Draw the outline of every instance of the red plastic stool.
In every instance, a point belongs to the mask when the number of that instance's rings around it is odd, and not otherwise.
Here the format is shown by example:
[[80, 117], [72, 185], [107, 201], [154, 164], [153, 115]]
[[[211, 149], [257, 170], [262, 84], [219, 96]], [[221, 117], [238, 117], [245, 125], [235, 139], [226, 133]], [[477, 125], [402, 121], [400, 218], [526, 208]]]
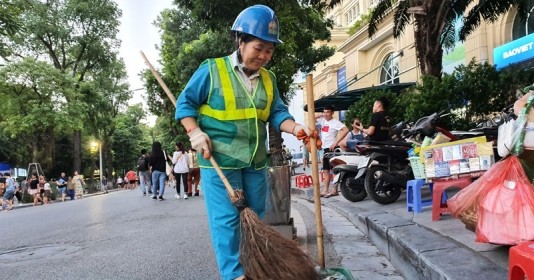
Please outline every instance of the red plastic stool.
[[313, 184], [313, 180], [311, 175], [306, 175], [306, 185], [307, 187], [311, 187]]
[[296, 183], [296, 187], [299, 188], [306, 188], [311, 186], [312, 184], [312, 177], [309, 175], [300, 175], [295, 177]]
[[449, 188], [454, 187], [462, 189], [466, 187], [472, 183], [471, 177], [470, 176], [466, 177], [460, 177], [457, 179], [435, 179], [433, 182], [432, 205], [432, 221], [439, 221], [441, 213], [448, 213], [448, 207], [446, 201], [442, 200], [445, 190]]
[[523, 242], [519, 244], [510, 248], [509, 253], [509, 280], [522, 280], [526, 278], [529, 279], [534, 279], [534, 242]]
[[300, 176], [296, 176], [295, 179], [296, 186], [297, 188], [301, 188], [304, 187], [303, 180], [303, 176], [305, 175], [298, 175]]

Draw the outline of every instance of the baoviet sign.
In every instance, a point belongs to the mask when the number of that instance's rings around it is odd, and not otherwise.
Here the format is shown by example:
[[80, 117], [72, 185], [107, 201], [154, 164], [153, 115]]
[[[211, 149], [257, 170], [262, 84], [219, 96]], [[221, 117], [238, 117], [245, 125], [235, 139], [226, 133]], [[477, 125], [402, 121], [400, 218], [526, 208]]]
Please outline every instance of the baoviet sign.
[[494, 60], [494, 64], [498, 70], [507, 67], [507, 66], [534, 58], [534, 34], [531, 34], [500, 46], [494, 49], [493, 54]]

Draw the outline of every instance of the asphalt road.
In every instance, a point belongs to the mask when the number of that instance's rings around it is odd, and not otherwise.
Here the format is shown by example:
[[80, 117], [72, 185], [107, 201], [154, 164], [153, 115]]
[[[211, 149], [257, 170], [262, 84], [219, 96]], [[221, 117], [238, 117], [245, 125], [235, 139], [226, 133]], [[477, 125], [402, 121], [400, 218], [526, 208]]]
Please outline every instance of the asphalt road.
[[165, 201], [158, 201], [141, 195], [139, 190], [114, 192], [62, 203], [58, 202], [44, 206], [26, 207], [0, 213], [0, 271], [2, 279], [130, 279], [220, 279], [210, 241], [203, 197], [178, 200], [174, 199], [175, 189], [167, 189]]

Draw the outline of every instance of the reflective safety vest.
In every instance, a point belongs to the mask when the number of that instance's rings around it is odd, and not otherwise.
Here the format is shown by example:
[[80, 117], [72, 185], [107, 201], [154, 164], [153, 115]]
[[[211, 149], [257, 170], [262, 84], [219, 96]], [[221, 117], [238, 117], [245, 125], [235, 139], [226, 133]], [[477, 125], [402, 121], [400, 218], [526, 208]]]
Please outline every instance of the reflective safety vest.
[[[274, 94], [274, 80], [271, 73], [264, 68], [260, 68], [260, 76], [257, 84], [252, 94], [249, 93], [233, 67], [229, 56], [221, 58], [210, 59], [205, 62], [209, 64], [211, 83], [207, 103], [200, 106], [197, 121], [200, 127], [210, 138], [212, 146], [212, 155], [222, 169], [237, 169], [252, 166], [258, 169], [265, 167], [267, 160], [267, 151], [266, 146], [267, 132], [266, 123], [269, 117]], [[211, 167], [210, 161], [199, 156], [199, 167]]]

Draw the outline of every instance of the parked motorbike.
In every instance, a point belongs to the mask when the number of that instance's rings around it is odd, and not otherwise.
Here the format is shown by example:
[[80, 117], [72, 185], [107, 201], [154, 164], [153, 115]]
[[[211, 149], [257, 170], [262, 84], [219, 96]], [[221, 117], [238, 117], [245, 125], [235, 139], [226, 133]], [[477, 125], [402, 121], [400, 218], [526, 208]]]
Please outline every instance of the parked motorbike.
[[[333, 167], [332, 171], [334, 175], [333, 184], [339, 184], [339, 188], [343, 197], [352, 202], [357, 202], [366, 198], [367, 194], [365, 190], [363, 178], [355, 179], [358, 170], [358, 166], [361, 161], [367, 157], [354, 150], [347, 152], [336, 151], [330, 160], [330, 162]], [[359, 143], [348, 143], [349, 147], [357, 145]]]
[[368, 157], [360, 162], [356, 179], [364, 178], [364, 184], [367, 194], [376, 202], [382, 204], [389, 204], [395, 202], [400, 196], [408, 180], [414, 179], [413, 174], [408, 157], [408, 150], [412, 148], [414, 143], [420, 143], [425, 136], [434, 136], [438, 131], [453, 140], [457, 138], [447, 130], [436, 125], [440, 117], [444, 116], [434, 112], [434, 114], [420, 118], [414, 125], [408, 128], [402, 129], [402, 133], [395, 133], [401, 136], [395, 141], [389, 141], [369, 142], [366, 153]]
[[[369, 144], [369, 140], [350, 140], [346, 142], [350, 152], [339, 152], [330, 159], [330, 162], [333, 167], [334, 178], [333, 182], [334, 184], [338, 183], [342, 194], [344, 198], [352, 202], [357, 202], [366, 198], [368, 194], [365, 188], [365, 177], [356, 178], [358, 171], [358, 166], [362, 160], [366, 159], [370, 150], [368, 150]], [[393, 139], [400, 139], [403, 131], [408, 126], [403, 121], [393, 126], [390, 136]]]

